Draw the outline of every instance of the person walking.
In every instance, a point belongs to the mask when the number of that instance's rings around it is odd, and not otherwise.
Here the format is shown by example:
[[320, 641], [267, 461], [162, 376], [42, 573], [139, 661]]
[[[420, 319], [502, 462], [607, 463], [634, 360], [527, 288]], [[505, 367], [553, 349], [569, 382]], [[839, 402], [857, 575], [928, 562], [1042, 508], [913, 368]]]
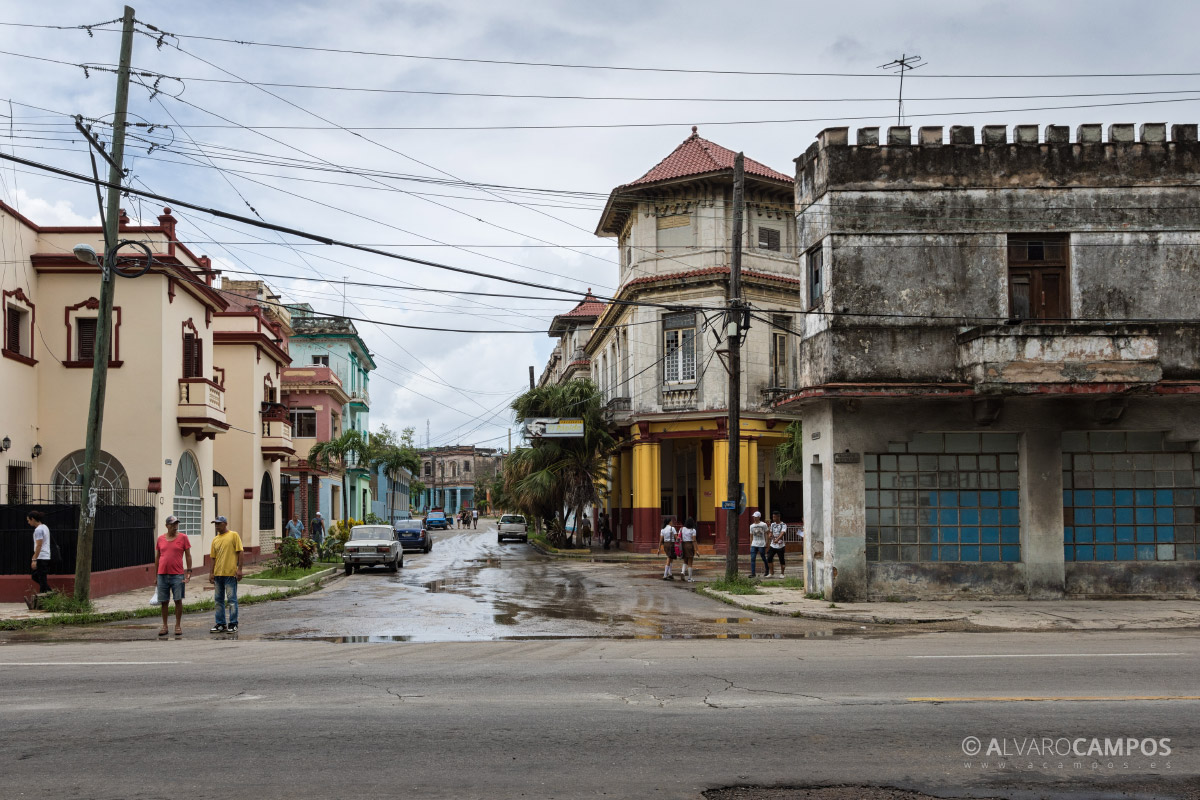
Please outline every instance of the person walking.
[[756, 571], [757, 559], [762, 558], [765, 572], [769, 567], [766, 554], [766, 539], [768, 531], [768, 525], [761, 520], [761, 512], [755, 511], [752, 515], [753, 520], [749, 530], [751, 538], [751, 565], [750, 578], [757, 578]]
[[592, 532], [592, 527], [589, 517], [585, 514], [580, 522], [579, 535], [582, 547], [591, 548]]
[[477, 529], [478, 525], [479, 516], [479, 512], [477, 508], [472, 509], [472, 521], [473, 529]]
[[610, 548], [613, 541], [613, 532], [611, 526], [611, 521], [607, 512], [601, 512], [599, 522], [603, 548], [607, 552]]
[[675, 550], [677, 538], [677, 534], [675, 526], [678, 518], [672, 517], [665, 527], [660, 531], [662, 551], [666, 557], [666, 562], [663, 576], [663, 580], [674, 580], [672, 573], [672, 563], [676, 556]]
[[318, 511], [315, 516], [311, 521], [310, 526], [310, 531], [312, 536], [316, 541], [318, 545], [322, 545], [326, 534], [326, 529], [325, 522], [322, 517], [322, 514]]
[[[238, 532], [229, 530], [227, 517], [219, 516], [213, 522], [216, 526], [216, 536], [211, 547], [212, 575], [215, 588], [215, 625], [210, 629], [210, 633], [236, 633], [238, 629], [238, 581], [242, 576], [243, 545]], [[226, 602], [231, 606], [227, 625], [226, 623]]]
[[767, 559], [767, 576], [772, 575], [774, 562], [777, 557], [779, 563], [780, 575], [786, 577], [786, 543], [787, 525], [781, 521], [780, 511], [773, 511], [772, 520], [769, 527], [769, 535]]
[[288, 536], [295, 539], [299, 539], [303, 538], [304, 530], [304, 524], [298, 520], [298, 515], [294, 512], [286, 527], [286, 532]]
[[[27, 523], [33, 528], [33, 545], [31, 561], [31, 577], [38, 585], [40, 593], [48, 593], [52, 591], [48, 581], [48, 574], [51, 557], [51, 537], [49, 529], [44, 523], [44, 515], [39, 511], [34, 510], [26, 514]], [[35, 597], [30, 597], [25, 600], [31, 609], [35, 606]]]
[[688, 582], [694, 582], [694, 570], [693, 566], [697, 534], [695, 519], [689, 516], [679, 532], [682, 551], [682, 559], [684, 563], [683, 571], [684, 579]]
[[158, 537], [155, 548], [155, 567], [157, 578], [157, 596], [161, 606], [162, 625], [158, 633], [159, 638], [168, 635], [168, 605], [173, 597], [175, 609], [175, 626], [174, 633], [177, 638], [182, 635], [181, 623], [186, 583], [190, 580], [192, 569], [191, 545], [188, 536], [178, 532], [179, 519], [172, 514], [165, 519], [166, 532]]

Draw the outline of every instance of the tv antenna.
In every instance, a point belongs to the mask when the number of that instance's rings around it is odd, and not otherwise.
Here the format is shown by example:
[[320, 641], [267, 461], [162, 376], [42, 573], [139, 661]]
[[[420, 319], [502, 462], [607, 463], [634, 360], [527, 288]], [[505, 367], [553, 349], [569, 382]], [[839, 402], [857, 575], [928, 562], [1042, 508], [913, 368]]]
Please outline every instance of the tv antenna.
[[897, 71], [900, 79], [899, 86], [897, 125], [902, 125], [903, 99], [903, 85], [905, 73], [914, 69], [925, 66], [925, 63], [920, 55], [909, 56], [905, 53], [899, 58], [877, 68], [881, 69]]

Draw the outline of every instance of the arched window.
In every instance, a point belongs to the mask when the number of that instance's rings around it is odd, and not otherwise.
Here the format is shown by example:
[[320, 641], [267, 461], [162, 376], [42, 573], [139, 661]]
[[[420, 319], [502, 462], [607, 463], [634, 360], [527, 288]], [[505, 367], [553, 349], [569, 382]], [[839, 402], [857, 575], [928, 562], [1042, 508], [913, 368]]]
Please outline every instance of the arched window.
[[[97, 464], [95, 483], [98, 493], [98, 503], [106, 505], [127, 505], [129, 501], [129, 484], [127, 474], [120, 462], [107, 452], [101, 451]], [[53, 479], [55, 502], [61, 504], [76, 504], [80, 503], [81, 477], [85, 454], [85, 450], [77, 450], [62, 459], [55, 468]]]
[[222, 474], [214, 470], [213, 475], [213, 484], [214, 488], [223, 487], [228, 487], [229, 485], [227, 481]]
[[194, 456], [187, 450], [181, 454], [176, 470], [173, 513], [180, 520], [179, 531], [189, 536], [201, 536], [203, 531], [202, 508], [202, 487], [198, 465]]
[[259, 531], [274, 531], [276, 526], [275, 519], [275, 510], [273, 486], [269, 472], [264, 472], [259, 492]]

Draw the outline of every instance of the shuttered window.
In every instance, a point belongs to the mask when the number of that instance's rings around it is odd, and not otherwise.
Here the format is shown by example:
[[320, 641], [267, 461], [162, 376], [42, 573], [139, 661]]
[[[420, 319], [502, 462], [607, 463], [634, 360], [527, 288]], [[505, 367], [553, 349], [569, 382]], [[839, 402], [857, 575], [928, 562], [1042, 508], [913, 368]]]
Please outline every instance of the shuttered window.
[[1008, 264], [1010, 315], [1015, 318], [1042, 321], [1068, 320], [1070, 313], [1068, 274], [1068, 239], [1066, 235], [1054, 234], [1010, 235], [1008, 241]]
[[183, 378], [197, 378], [202, 377], [203, 370], [202, 357], [202, 341], [194, 334], [189, 332], [184, 334], [183, 341]]
[[758, 248], [760, 249], [778, 252], [781, 250], [781, 231], [777, 229], [763, 226], [758, 226]]
[[76, 360], [83, 362], [92, 362], [95, 356], [95, 351], [97, 327], [97, 320], [93, 318], [76, 318], [75, 323], [75, 331], [77, 344], [76, 351]]
[[23, 312], [9, 305], [6, 316], [7, 326], [6, 349], [12, 352], [20, 354], [25, 354], [23, 347], [22, 337], [23, 319]]

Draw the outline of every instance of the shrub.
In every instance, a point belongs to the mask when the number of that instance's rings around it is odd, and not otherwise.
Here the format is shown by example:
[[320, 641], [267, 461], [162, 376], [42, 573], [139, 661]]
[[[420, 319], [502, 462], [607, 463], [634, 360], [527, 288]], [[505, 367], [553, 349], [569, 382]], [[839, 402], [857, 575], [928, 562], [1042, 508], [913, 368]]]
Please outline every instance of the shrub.
[[315, 557], [318, 551], [318, 546], [314, 541], [307, 539], [296, 539], [289, 537], [285, 537], [278, 546], [276, 559], [279, 567], [288, 568], [299, 568], [306, 569], [312, 566]]
[[56, 590], [38, 599], [38, 609], [51, 613], [76, 614], [89, 613], [94, 610], [91, 602], [87, 600], [76, 600], [73, 595], [66, 595]]
[[709, 583], [706, 587], [714, 590], [737, 595], [748, 595], [761, 594], [757, 587], [756, 582], [752, 582], [748, 577], [738, 575], [731, 579], [720, 578]]

